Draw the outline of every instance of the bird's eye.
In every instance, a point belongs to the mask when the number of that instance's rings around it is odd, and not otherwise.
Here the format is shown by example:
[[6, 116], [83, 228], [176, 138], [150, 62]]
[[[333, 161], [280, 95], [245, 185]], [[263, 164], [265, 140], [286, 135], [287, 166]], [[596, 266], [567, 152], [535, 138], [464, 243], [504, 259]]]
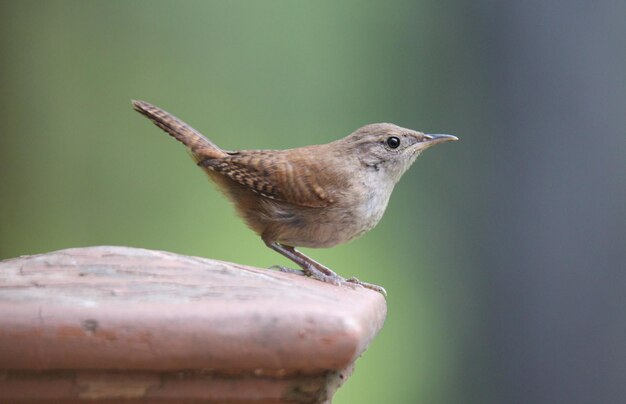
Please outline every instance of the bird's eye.
[[401, 142], [399, 138], [395, 136], [390, 136], [392, 137], [388, 137], [386, 141], [387, 144], [390, 148], [395, 149], [399, 147]]

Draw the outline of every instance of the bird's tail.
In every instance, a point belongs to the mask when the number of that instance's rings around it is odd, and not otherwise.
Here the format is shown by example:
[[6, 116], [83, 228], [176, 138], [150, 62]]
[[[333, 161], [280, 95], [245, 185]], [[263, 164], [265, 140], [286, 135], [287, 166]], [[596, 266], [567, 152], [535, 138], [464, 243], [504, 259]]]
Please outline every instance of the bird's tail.
[[186, 145], [191, 153], [193, 158], [198, 161], [208, 158], [217, 158], [227, 156], [227, 153], [197, 131], [168, 112], [149, 103], [143, 101], [133, 100], [132, 103], [134, 109], [141, 114], [148, 118], [157, 126], [179, 141]]

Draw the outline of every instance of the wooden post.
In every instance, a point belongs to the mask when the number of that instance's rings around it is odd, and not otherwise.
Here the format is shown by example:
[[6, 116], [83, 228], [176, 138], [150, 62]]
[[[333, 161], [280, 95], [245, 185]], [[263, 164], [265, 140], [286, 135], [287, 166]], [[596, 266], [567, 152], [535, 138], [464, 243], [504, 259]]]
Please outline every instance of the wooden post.
[[354, 363], [383, 326], [387, 306], [382, 295], [367, 289], [334, 286], [296, 275], [172, 253], [123, 247], [91, 247], [64, 250], [0, 261], [0, 402], [28, 401], [73, 402], [82, 400], [116, 402], [122, 400], [137, 402], [319, 403], [330, 402], [335, 391], [351, 373]]

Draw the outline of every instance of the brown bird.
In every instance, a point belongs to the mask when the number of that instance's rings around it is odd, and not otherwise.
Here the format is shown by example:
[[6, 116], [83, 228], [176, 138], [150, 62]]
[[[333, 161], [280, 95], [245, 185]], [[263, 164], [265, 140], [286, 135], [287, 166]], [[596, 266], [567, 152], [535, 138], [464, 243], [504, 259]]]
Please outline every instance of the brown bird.
[[454, 136], [426, 134], [387, 123], [380, 123], [363, 126], [345, 138], [326, 144], [283, 150], [255, 150], [227, 151], [220, 148], [197, 131], [164, 110], [142, 101], [132, 101], [134, 109], [151, 120], [159, 127], [187, 146], [193, 159], [232, 201], [237, 211], [251, 229], [261, 236], [266, 245], [296, 263], [303, 271], [280, 267], [283, 271], [300, 273], [331, 284], [360, 285], [386, 294], [384, 288], [352, 278], [346, 279], [300, 252], [295, 247], [330, 247], [353, 240], [373, 228], [382, 217], [394, 186], [423, 150], [436, 144], [458, 139]]

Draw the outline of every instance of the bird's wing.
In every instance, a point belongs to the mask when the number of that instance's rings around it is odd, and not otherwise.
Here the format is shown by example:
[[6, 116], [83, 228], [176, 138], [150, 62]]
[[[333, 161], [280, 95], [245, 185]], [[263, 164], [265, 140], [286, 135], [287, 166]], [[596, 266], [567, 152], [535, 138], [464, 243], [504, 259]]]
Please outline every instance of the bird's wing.
[[334, 190], [340, 189], [342, 180], [339, 176], [333, 174], [329, 168], [312, 158], [310, 154], [303, 150], [292, 149], [283, 151], [271, 150], [241, 151], [222, 158], [206, 159], [197, 163], [201, 166], [221, 174], [259, 194], [268, 198], [287, 202], [298, 206], [315, 207], [326, 207], [335, 203]]

